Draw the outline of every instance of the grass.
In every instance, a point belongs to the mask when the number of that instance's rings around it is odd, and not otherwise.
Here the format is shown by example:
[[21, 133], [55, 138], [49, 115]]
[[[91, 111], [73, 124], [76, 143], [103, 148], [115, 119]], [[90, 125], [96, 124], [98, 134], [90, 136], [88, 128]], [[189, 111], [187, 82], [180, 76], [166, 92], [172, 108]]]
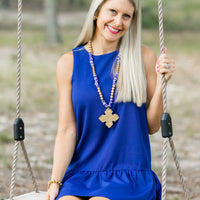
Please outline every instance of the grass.
[[[190, 1], [185, 0], [177, 1], [169, 0], [167, 1], [163, 1], [163, 14], [166, 31], [167, 30], [181, 31], [186, 30], [198, 30], [200, 29], [199, 22], [199, 13], [200, 5], [198, 0], [194, 0]], [[149, 0], [147, 1], [142, 1], [143, 17], [143, 24], [145, 28], [153, 28], [157, 27], [156, 23], [154, 23], [158, 20], [157, 14], [158, 16], [157, 5], [157, 1], [155, 0]]]
[[9, 130], [5, 130], [1, 132], [0, 133], [0, 144], [6, 144], [14, 142], [13, 141], [13, 139], [10, 134], [12, 132]]
[[200, 50], [199, 46], [200, 42], [200, 36], [199, 38], [200, 32], [200, 31], [193, 32], [189, 31], [185, 31], [183, 32], [166, 32], [166, 43], [169, 47], [173, 49], [173, 51], [178, 53], [185, 54], [192, 54], [199, 51]]
[[4, 151], [5, 153], [5, 146], [1, 145], [0, 150], [0, 158], [1, 164], [3, 167], [10, 168], [10, 159], [9, 161], [10, 157], [6, 156], [5, 157]]
[[179, 198], [175, 197], [174, 196], [174, 200], [179, 200]]
[[11, 35], [8, 31], [1, 31], [1, 35], [4, 35], [4, 37], [0, 37], [0, 45], [3, 46], [12, 46], [10, 45], [14, 46], [17, 42], [16, 37], [16, 35], [14, 35], [14, 31]]
[[187, 124], [186, 130], [187, 136], [190, 137], [194, 137], [196, 133], [195, 129], [189, 124], [188, 126]]
[[[172, 31], [165, 31], [164, 33], [165, 41], [165, 45], [171, 53], [178, 54], [188, 54], [190, 55], [196, 53], [200, 51], [199, 45], [200, 43], [200, 39], [199, 34], [200, 36], [200, 31], [191, 32], [191, 31], [180, 32]], [[151, 47], [158, 55], [159, 53], [159, 35], [158, 30], [146, 29], [142, 31], [142, 43], [146, 45]]]

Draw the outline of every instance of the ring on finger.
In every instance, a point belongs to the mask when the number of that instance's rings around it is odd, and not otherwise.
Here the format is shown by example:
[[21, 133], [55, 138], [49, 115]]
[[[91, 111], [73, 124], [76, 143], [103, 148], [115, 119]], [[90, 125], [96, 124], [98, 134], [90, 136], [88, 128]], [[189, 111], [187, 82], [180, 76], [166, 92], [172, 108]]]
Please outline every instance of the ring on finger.
[[170, 68], [170, 64], [168, 62], [166, 65], [167, 70], [168, 69]]

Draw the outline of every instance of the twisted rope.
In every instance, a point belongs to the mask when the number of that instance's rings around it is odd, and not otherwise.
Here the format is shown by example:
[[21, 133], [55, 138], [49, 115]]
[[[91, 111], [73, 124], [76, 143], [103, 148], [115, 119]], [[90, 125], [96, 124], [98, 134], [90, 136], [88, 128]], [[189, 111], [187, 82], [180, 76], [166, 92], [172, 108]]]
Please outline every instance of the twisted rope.
[[17, 118], [20, 118], [20, 105], [21, 89], [21, 41], [22, 19], [22, 0], [18, 0], [18, 15], [17, 28], [18, 26], [17, 31], [18, 31], [17, 38], [17, 99], [16, 106], [17, 114]]
[[[169, 141], [172, 153], [177, 169], [184, 192], [184, 193], [186, 200], [190, 200], [186, 186], [180, 166], [177, 156], [175, 148], [172, 137], [168, 138], [170, 139], [166, 138], [164, 139], [163, 144], [163, 153], [162, 172], [162, 200], [166, 200], [166, 194], [167, 186], [166, 182], [167, 172], [167, 157], [168, 139]], [[162, 0], [158, 0], [158, 6], [159, 24], [159, 28], [160, 46], [160, 52], [163, 53], [164, 53], [164, 37], [163, 18], [163, 11]], [[167, 104], [166, 87], [166, 83], [165, 76], [166, 75], [162, 74], [162, 86], [163, 104], [163, 109], [165, 114], [167, 111]]]
[[166, 200], [166, 195], [167, 187], [166, 183], [167, 177], [167, 157], [168, 143], [168, 139], [164, 139], [163, 142], [163, 154], [162, 169], [162, 200]]
[[[16, 108], [17, 112], [16, 117], [19, 118], [20, 118], [20, 104], [21, 82], [21, 36], [22, 18], [22, 0], [18, 0], [18, 14], [17, 29], [18, 33], [17, 36], [17, 97]], [[9, 199], [12, 200], [13, 200], [14, 195], [14, 191], [16, 175], [17, 159], [19, 143], [19, 141], [15, 141], [15, 145], [14, 149], [13, 160], [12, 171], [10, 189], [10, 195]]]
[[[168, 142], [167, 139], [164, 139], [163, 144], [163, 153], [162, 170], [162, 200], [166, 200], [166, 193], [167, 187], [166, 183], [167, 175], [167, 147], [168, 149], [167, 142]], [[158, 6], [159, 24], [159, 30], [160, 46], [160, 50], [161, 54], [164, 53], [164, 36], [163, 19], [163, 11], [162, 0], [158, 0]], [[167, 105], [166, 88], [166, 83], [165, 76], [166, 75], [162, 74], [162, 85], [163, 109], [165, 114], [167, 111]]]
[[34, 188], [36, 193], [38, 193], [39, 192], [37, 184], [34, 176], [33, 173], [30, 163], [26, 149], [23, 141], [19, 142], [21, 143], [22, 151], [23, 151], [27, 166], [28, 169], [31, 176]]
[[[21, 42], [22, 24], [22, 0], [18, 0], [18, 11], [17, 30], [17, 92], [16, 111], [16, 117], [19, 118], [20, 118], [20, 107], [21, 89]], [[13, 156], [13, 160], [12, 171], [10, 189], [10, 195], [9, 199], [12, 200], [13, 200], [14, 195], [14, 191], [16, 175], [17, 159], [19, 143], [21, 143], [22, 150], [28, 167], [30, 173], [32, 178], [33, 183], [35, 190], [35, 192], [38, 192], [38, 189], [35, 178], [34, 178], [32, 170], [28, 157], [23, 141], [15, 141], [15, 144]]]
[[186, 184], [184, 180], [182, 171], [180, 165], [178, 161], [178, 159], [175, 149], [174, 143], [172, 139], [173, 138], [169, 138], [169, 142], [171, 147], [172, 153], [176, 166], [180, 180], [184, 193], [186, 200], [190, 200], [189, 192], [188, 192]]
[[10, 189], [10, 195], [9, 200], [13, 200], [14, 195], [15, 179], [16, 169], [17, 161], [18, 149], [19, 145], [19, 141], [17, 141], [16, 140], [15, 145], [13, 156], [12, 172], [11, 180]]

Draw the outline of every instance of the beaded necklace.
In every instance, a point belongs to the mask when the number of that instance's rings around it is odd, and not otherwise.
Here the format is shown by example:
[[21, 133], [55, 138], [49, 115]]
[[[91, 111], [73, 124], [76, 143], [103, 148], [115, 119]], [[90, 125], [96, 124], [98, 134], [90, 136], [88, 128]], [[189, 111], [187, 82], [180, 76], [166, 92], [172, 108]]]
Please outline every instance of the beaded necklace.
[[119, 72], [120, 62], [120, 53], [118, 54], [117, 59], [116, 72], [113, 81], [113, 83], [111, 91], [110, 99], [109, 104], [106, 103], [103, 96], [99, 83], [98, 78], [96, 74], [94, 63], [93, 55], [92, 42], [90, 41], [88, 42], [89, 48], [89, 56], [90, 64], [92, 68], [93, 77], [94, 79], [94, 83], [96, 87], [99, 94], [100, 99], [104, 107], [106, 107], [105, 116], [104, 114], [99, 117], [99, 119], [103, 124], [105, 121], [105, 125], [109, 128], [112, 127], [114, 121], [115, 123], [119, 118], [120, 117], [116, 114], [112, 114], [113, 112], [110, 108], [113, 102], [114, 98], [114, 94], [117, 82]]

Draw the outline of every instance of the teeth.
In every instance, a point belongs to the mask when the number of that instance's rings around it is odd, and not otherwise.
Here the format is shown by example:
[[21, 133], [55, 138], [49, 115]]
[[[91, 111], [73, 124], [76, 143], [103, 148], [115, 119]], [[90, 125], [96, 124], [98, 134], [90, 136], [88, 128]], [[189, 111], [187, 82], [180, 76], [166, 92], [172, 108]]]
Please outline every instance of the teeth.
[[110, 25], [109, 27], [110, 29], [115, 32], [118, 32], [120, 30], [113, 29]]

